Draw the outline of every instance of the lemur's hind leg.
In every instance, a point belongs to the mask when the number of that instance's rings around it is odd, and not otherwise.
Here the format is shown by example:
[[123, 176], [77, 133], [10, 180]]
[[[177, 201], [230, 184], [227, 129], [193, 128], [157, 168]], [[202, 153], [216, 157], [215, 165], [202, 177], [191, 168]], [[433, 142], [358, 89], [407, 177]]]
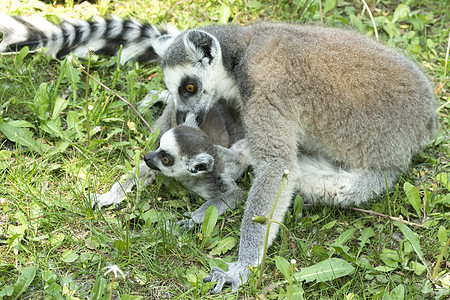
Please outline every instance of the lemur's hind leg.
[[368, 200], [384, 193], [393, 186], [397, 182], [400, 172], [392, 170], [345, 169], [332, 164], [323, 157], [310, 155], [300, 154], [298, 160], [298, 168], [297, 189], [299, 194], [304, 198], [305, 202], [316, 203], [320, 203], [345, 207], [352, 206], [357, 206], [368, 201]]

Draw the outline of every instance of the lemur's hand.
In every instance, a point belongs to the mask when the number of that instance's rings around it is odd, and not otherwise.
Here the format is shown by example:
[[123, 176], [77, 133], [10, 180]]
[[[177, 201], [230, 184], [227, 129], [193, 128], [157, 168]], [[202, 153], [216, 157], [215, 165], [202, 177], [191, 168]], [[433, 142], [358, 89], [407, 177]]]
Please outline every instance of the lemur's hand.
[[103, 206], [116, 205], [126, 196], [126, 193], [129, 193], [136, 184], [143, 184], [143, 186], [149, 186], [155, 182], [155, 173], [144, 163], [146, 162], [141, 162], [139, 166], [139, 173], [136, 177], [136, 167], [127, 175], [126, 179], [123, 183], [119, 181], [113, 184], [111, 188], [107, 193], [103, 194], [91, 193], [90, 196], [92, 208], [94, 208], [96, 204], [100, 210]]
[[204, 282], [217, 282], [215, 286], [211, 291], [212, 293], [217, 294], [221, 292], [223, 288], [224, 284], [230, 284], [232, 288], [232, 292], [236, 292], [239, 287], [243, 284], [247, 282], [250, 271], [245, 263], [242, 263], [238, 260], [237, 262], [229, 264], [228, 271], [223, 271], [222, 269], [215, 267], [211, 270], [210, 275], [204, 278]]
[[182, 228], [182, 230], [190, 231], [195, 225], [196, 224], [193, 219], [185, 219], [180, 221], [179, 222], [178, 220], [177, 225]]
[[122, 192], [121, 193], [119, 189], [119, 192], [115, 191], [111, 192], [111, 191], [104, 194], [91, 193], [90, 195], [91, 203], [92, 208], [94, 208], [96, 204], [99, 210], [101, 210], [103, 206], [117, 205], [125, 195], [126, 194]]

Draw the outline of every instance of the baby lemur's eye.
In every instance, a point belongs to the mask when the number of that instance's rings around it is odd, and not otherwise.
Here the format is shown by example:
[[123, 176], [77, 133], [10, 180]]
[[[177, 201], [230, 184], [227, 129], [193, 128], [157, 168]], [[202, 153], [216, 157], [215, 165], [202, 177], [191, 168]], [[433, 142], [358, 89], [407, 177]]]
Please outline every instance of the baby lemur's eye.
[[162, 160], [165, 165], [169, 165], [170, 163], [170, 158], [167, 156], [163, 156]]
[[185, 86], [186, 91], [190, 93], [194, 93], [196, 90], [196, 88], [194, 84], [190, 83]]
[[172, 156], [169, 154], [165, 152], [163, 152], [160, 157], [162, 162], [165, 166], [170, 166], [174, 164], [174, 160]]

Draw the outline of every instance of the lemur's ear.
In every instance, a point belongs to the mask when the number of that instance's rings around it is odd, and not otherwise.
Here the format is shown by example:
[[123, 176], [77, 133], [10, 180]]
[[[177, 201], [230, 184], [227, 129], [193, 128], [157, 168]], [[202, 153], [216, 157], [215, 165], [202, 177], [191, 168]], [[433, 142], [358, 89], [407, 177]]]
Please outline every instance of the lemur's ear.
[[184, 42], [187, 54], [191, 58], [194, 63], [198, 62], [204, 65], [210, 64], [217, 61], [221, 56], [221, 48], [219, 43], [217, 39], [212, 35], [206, 32], [199, 30], [190, 30], [184, 37]]
[[152, 45], [155, 52], [158, 56], [160, 61], [164, 55], [166, 51], [169, 47], [176, 36], [172, 35], [164, 35], [160, 37], [153, 41], [152, 40]]
[[206, 173], [213, 171], [214, 167], [214, 158], [210, 155], [206, 153], [201, 153], [190, 159], [188, 167], [189, 172], [190, 172], [195, 175]]

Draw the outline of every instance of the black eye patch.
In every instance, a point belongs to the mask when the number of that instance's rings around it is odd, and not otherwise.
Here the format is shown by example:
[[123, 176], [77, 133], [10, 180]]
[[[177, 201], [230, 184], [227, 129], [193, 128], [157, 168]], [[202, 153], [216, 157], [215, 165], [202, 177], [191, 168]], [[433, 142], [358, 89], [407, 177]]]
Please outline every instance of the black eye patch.
[[185, 99], [195, 95], [201, 90], [202, 86], [200, 80], [195, 76], [185, 76], [181, 81], [178, 90], [180, 97]]
[[161, 161], [164, 166], [171, 166], [173, 165], [175, 161], [174, 157], [170, 154], [164, 151], [160, 151], [159, 156]]

